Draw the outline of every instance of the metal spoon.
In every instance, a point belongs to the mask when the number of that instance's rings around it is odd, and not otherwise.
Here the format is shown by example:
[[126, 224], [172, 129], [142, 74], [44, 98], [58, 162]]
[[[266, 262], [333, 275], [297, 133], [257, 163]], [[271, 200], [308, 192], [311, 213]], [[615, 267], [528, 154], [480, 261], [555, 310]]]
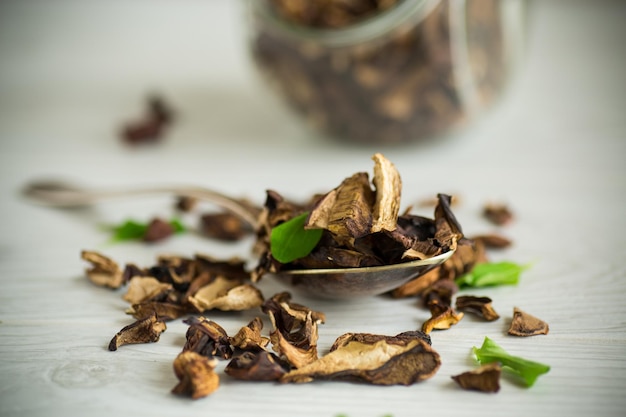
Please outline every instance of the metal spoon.
[[[282, 283], [291, 286], [297, 291], [306, 295], [327, 298], [349, 298], [371, 296], [385, 293], [425, 273], [446, 261], [455, 251], [450, 251], [431, 258], [383, 266], [353, 268], [309, 269], [283, 271], [272, 275]], [[87, 190], [67, 183], [55, 181], [35, 181], [26, 185], [21, 193], [30, 200], [43, 205], [62, 208], [73, 208], [91, 205], [101, 200], [155, 194], [172, 194], [180, 196], [187, 196], [208, 201], [230, 211], [257, 229], [259, 210], [249, 206], [240, 201], [216, 191], [205, 188], [192, 186], [175, 186], [135, 188], [108, 190]]]

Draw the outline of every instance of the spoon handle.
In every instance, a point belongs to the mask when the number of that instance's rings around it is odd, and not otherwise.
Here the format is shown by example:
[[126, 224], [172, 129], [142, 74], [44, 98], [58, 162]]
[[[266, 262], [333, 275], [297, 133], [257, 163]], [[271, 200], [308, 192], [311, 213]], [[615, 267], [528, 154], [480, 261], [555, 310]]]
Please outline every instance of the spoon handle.
[[100, 200], [160, 194], [171, 194], [190, 197], [210, 202], [231, 212], [256, 228], [260, 209], [217, 191], [203, 187], [191, 186], [169, 186], [115, 189], [107, 189], [89, 190], [76, 187], [61, 182], [45, 181], [33, 181], [25, 186], [22, 191], [23, 195], [33, 202], [51, 207], [66, 208], [72, 208], [94, 204]]

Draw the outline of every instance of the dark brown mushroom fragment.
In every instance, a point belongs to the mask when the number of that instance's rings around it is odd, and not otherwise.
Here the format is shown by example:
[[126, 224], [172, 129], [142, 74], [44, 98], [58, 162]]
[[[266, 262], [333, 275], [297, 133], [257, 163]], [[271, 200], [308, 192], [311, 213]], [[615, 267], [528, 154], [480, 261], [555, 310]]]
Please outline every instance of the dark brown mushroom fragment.
[[175, 233], [175, 230], [171, 223], [162, 219], [158, 218], [154, 218], [148, 223], [143, 239], [146, 242], [152, 243], [161, 241], [171, 236]]
[[492, 300], [488, 297], [483, 297], [471, 296], [460, 296], [456, 298], [456, 306], [457, 310], [469, 312], [476, 314], [488, 321], [493, 321], [498, 320], [499, 316], [492, 306]]
[[153, 94], [148, 97], [146, 101], [146, 112], [142, 117], [128, 123], [123, 127], [120, 133], [121, 138], [128, 144], [135, 145], [150, 143], [154, 143], [161, 139], [165, 130], [172, 122], [174, 118], [174, 112], [166, 102], [162, 96]]
[[549, 330], [549, 325], [544, 321], [515, 307], [514, 306], [513, 318], [510, 326], [508, 330], [509, 335], [525, 337], [543, 334], [548, 334]]
[[298, 383], [309, 382], [317, 379], [360, 382], [381, 385], [409, 385], [432, 377], [441, 365], [440, 356], [431, 348], [429, 344], [418, 338], [408, 340], [395, 338], [392, 343], [384, 338], [372, 343], [366, 343], [358, 341], [351, 341], [341, 346], [314, 362], [301, 368], [290, 371], [281, 378], [280, 382], [294, 382]]
[[230, 344], [230, 340], [225, 330], [217, 323], [204, 317], [197, 317], [193, 316], [182, 322], [189, 325], [186, 334], [186, 342], [183, 348], [183, 352], [192, 351], [207, 357], [219, 357], [224, 359], [228, 359], [232, 357], [233, 351]]
[[191, 351], [187, 351], [179, 354], [173, 362], [174, 373], [180, 382], [172, 389], [172, 393], [180, 395], [185, 395], [195, 399], [204, 397], [212, 393], [218, 389], [219, 385], [219, 376], [214, 370], [217, 364], [216, 359], [210, 359], [197, 353]]
[[237, 241], [251, 234], [254, 230], [247, 222], [243, 221], [240, 217], [228, 212], [224, 212], [222, 213], [205, 213], [200, 218], [200, 228], [203, 235], [210, 238], [225, 241]]
[[225, 373], [232, 377], [240, 380], [261, 381], [274, 381], [278, 380], [289, 371], [290, 367], [286, 362], [282, 361], [279, 357], [272, 353], [264, 350], [258, 351], [246, 351], [234, 357], [224, 369]]
[[263, 328], [263, 322], [260, 317], [255, 317], [248, 325], [241, 328], [230, 340], [231, 345], [236, 348], [242, 350], [260, 350], [269, 344], [269, 338], [262, 336], [261, 331]]
[[411, 340], [419, 339], [425, 342], [429, 345], [431, 345], [431, 339], [429, 335], [421, 331], [407, 331], [394, 336], [366, 333], [346, 333], [338, 337], [334, 342], [330, 349], [331, 352], [346, 345], [349, 343], [354, 341], [369, 344], [375, 343], [381, 340], [385, 340], [386, 342], [391, 344], [396, 343], [404, 343]]
[[505, 225], [512, 222], [514, 216], [512, 212], [507, 205], [500, 203], [487, 203], [483, 208], [483, 216], [492, 223], [499, 226]]
[[83, 250], [81, 253], [81, 258], [91, 264], [91, 267], [86, 269], [86, 274], [90, 281], [96, 285], [116, 289], [121, 287], [126, 282], [123, 272], [115, 261], [106, 256], [94, 251]]
[[499, 234], [492, 233], [490, 234], [484, 234], [471, 237], [474, 242], [479, 242], [484, 245], [485, 248], [492, 249], [502, 249], [510, 247], [512, 245], [512, 241], [508, 238]]
[[155, 314], [160, 319], [164, 321], [170, 321], [184, 316], [189, 312], [187, 309], [177, 304], [165, 302], [152, 301], [148, 301], [137, 304], [133, 304], [125, 313], [132, 315], [136, 319], [142, 319]]
[[476, 369], [456, 375], [451, 377], [462, 389], [473, 390], [489, 393], [495, 393], [499, 391], [500, 387], [499, 381], [501, 374], [501, 367], [499, 363], [495, 362], [483, 365]]
[[150, 316], [139, 320], [121, 329], [112, 339], [108, 347], [109, 351], [114, 351], [121, 346], [128, 344], [135, 344], [155, 342], [159, 340], [160, 336], [166, 329], [166, 324], [154, 314]]

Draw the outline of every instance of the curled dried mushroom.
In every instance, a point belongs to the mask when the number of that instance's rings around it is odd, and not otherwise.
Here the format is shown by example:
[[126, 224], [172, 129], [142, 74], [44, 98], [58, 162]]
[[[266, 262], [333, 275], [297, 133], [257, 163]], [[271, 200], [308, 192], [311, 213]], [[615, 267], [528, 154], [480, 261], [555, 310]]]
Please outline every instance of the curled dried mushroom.
[[91, 268], [86, 269], [86, 274], [92, 283], [99, 286], [103, 286], [116, 289], [125, 284], [124, 276], [123, 272], [115, 261], [95, 251], [91, 251], [83, 250], [81, 253], [81, 258], [86, 261], [91, 263]]
[[458, 310], [471, 312], [479, 315], [487, 321], [493, 321], [498, 320], [499, 316], [492, 306], [492, 300], [488, 297], [483, 297], [471, 296], [459, 296], [456, 300], [456, 307]]
[[166, 329], [166, 324], [155, 315], [152, 315], [139, 320], [121, 329], [112, 339], [109, 344], [108, 349], [111, 351], [115, 351], [121, 346], [129, 344], [137, 344], [155, 342], [159, 340], [160, 336]]
[[214, 371], [217, 364], [216, 359], [210, 359], [195, 352], [191, 351], [186, 351], [180, 353], [173, 362], [173, 366], [175, 374], [180, 382], [172, 389], [172, 393], [191, 397], [192, 399], [196, 399], [207, 396], [217, 390], [219, 386], [219, 375]]
[[438, 369], [441, 363], [439, 355], [420, 337], [410, 338], [388, 337], [374, 337], [370, 340], [364, 339], [362, 341], [354, 340], [339, 343], [336, 348], [316, 361], [301, 368], [292, 370], [283, 376], [279, 381], [300, 383], [309, 382], [318, 379], [343, 381], [364, 382], [379, 385], [409, 385], [432, 377]]
[[461, 387], [468, 390], [474, 390], [483, 392], [494, 393], [500, 391], [500, 386], [499, 382], [501, 374], [501, 367], [499, 363], [495, 362], [483, 365], [471, 371], [469, 371], [450, 377]]
[[523, 337], [544, 334], [548, 334], [549, 330], [549, 325], [544, 321], [515, 307], [514, 309], [512, 321], [508, 330], [508, 334], [515, 336], [521, 336]]

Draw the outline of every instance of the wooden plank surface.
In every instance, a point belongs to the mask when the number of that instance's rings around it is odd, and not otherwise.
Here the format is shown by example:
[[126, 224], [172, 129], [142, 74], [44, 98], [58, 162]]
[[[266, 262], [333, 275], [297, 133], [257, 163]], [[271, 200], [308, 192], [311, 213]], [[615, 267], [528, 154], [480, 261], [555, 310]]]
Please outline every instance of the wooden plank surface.
[[[0, 416], [225, 415], [396, 417], [421, 415], [462, 416], [623, 416], [626, 408], [626, 267], [622, 258], [626, 248], [626, 117], [626, 53], [619, 39], [624, 39], [624, 2], [532, 2], [530, 10], [527, 57], [510, 89], [497, 108], [466, 130], [446, 140], [400, 147], [354, 147], [312, 136], [261, 87], [246, 53], [244, 14], [240, 3], [228, 1], [182, 2], [22, 2], [15, 0], [0, 3], [0, 283]], [[487, 324], [468, 315], [453, 329], [432, 333], [433, 346], [442, 356], [442, 366], [433, 379], [408, 387], [381, 387], [335, 382], [289, 385], [237, 382], [223, 374], [224, 361], [218, 365], [222, 385], [214, 395], [196, 402], [169, 394], [176, 382], [171, 363], [184, 344], [186, 327], [180, 320], [170, 323], [158, 343], [121, 347], [116, 353], [106, 350], [110, 337], [131, 321], [119, 291], [93, 287], [85, 278], [81, 249], [100, 250], [118, 261], [149, 265], [161, 253], [250, 256], [251, 240], [229, 246], [188, 234], [157, 245], [132, 244], [108, 245], [99, 224], [172, 213], [170, 196], [104, 203], [94, 208], [66, 211], [33, 206], [18, 195], [21, 185], [34, 178], [60, 177], [100, 186], [182, 183], [202, 185], [261, 202], [268, 187], [298, 199], [332, 188], [357, 171], [371, 171], [370, 155], [380, 150], [398, 167], [403, 180], [403, 207], [443, 191], [461, 197], [455, 211], [468, 236], [497, 230], [514, 240], [514, 245], [491, 258], [531, 264], [518, 285], [479, 290], [491, 298], [502, 319]], [[326, 313], [328, 321], [319, 329], [319, 352], [327, 352], [336, 337], [348, 331], [393, 334], [418, 328], [430, 314], [414, 299], [395, 300], [385, 296], [338, 302], [298, 296], [294, 300]], [[530, 390], [505, 377], [498, 395], [461, 391], [449, 377], [475, 367], [470, 350], [487, 335], [511, 353], [552, 365]], [[139, 111], [142, 96], [153, 87], [163, 90], [180, 112], [180, 119], [164, 142], [151, 148], [128, 149], [115, 136], [119, 124]], [[515, 338], [505, 334], [515, 306], [548, 321], [551, 330], [547, 336]], [[490, 200], [505, 202], [515, 211], [515, 222], [500, 229], [481, 218], [481, 205]], [[207, 314], [232, 334], [260, 312]], [[266, 297], [286, 289], [267, 278], [258, 285]]]

